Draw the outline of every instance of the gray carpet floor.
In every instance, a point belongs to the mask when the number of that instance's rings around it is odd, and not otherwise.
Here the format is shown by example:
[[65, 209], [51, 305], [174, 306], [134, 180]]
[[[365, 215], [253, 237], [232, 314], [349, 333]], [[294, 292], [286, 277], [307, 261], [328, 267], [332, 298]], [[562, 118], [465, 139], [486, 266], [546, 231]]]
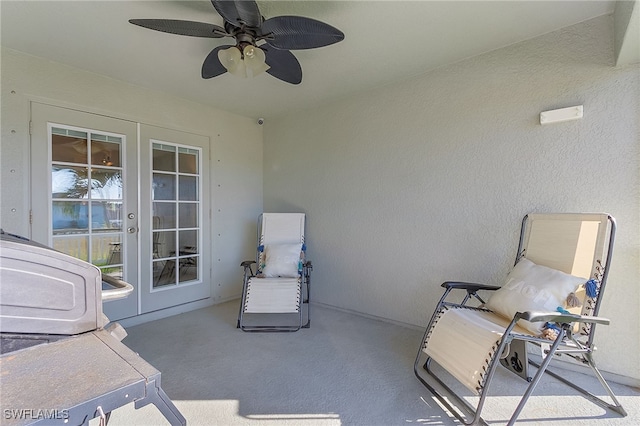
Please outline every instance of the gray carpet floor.
[[[301, 425], [305, 426], [366, 425], [448, 425], [459, 424], [432, 396], [413, 374], [413, 364], [423, 331], [332, 309], [313, 305], [311, 328], [292, 333], [245, 333], [236, 328], [238, 300], [128, 328], [129, 335], [123, 342], [162, 372], [162, 387], [191, 425]], [[521, 415], [519, 423], [530, 425], [640, 425], [640, 390], [617, 384], [611, 384], [629, 415], [624, 418], [594, 405], [551, 378], [545, 378], [540, 384]], [[499, 375], [499, 385], [486, 404], [483, 415], [489, 424], [504, 424], [517, 404], [524, 381], [503, 370]], [[109, 425], [153, 425], [168, 424], [153, 405], [135, 410], [132, 404], [113, 411]], [[566, 373], [591, 387], [596, 395], [604, 395], [595, 379], [578, 373]]]

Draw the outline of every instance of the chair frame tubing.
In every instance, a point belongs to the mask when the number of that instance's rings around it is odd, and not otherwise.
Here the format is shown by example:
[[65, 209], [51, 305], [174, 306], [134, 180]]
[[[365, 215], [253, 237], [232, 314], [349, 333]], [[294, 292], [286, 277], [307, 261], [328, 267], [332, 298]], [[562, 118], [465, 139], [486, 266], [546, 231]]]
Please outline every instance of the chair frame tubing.
[[[612, 217], [608, 216], [610, 230], [606, 258], [601, 277], [598, 299], [593, 310], [593, 316], [576, 315], [532, 316], [527, 313], [517, 313], [505, 331], [493, 358], [490, 363], [482, 386], [479, 390], [479, 399], [475, 408], [456, 393], [431, 369], [432, 358], [423, 352], [427, 339], [440, 310], [444, 307], [455, 308], [484, 309], [467, 305], [472, 298], [483, 305], [485, 301], [476, 293], [481, 290], [493, 291], [500, 287], [473, 283], [457, 282], [446, 282], [442, 284], [445, 289], [427, 326], [414, 365], [414, 373], [421, 383], [459, 420], [466, 425], [487, 425], [481, 415], [491, 382], [499, 362], [500, 356], [514, 339], [527, 343], [552, 345], [545, 351], [546, 355], [540, 364], [527, 359], [527, 363], [537, 368], [536, 376], [527, 379], [530, 383], [507, 424], [513, 425], [544, 374], [548, 374], [583, 394], [590, 401], [604, 408], [609, 409], [623, 416], [628, 415], [597, 368], [592, 356], [595, 324], [608, 324], [609, 320], [597, 317], [608, 274], [616, 231], [616, 223]], [[594, 374], [613, 402], [613, 405], [584, 389], [547, 368], [554, 357], [565, 354], [590, 367]], [[531, 321], [557, 321], [561, 323], [561, 329], [554, 341], [526, 335], [511, 334], [519, 318]], [[590, 331], [585, 343], [578, 342], [571, 332], [575, 322], [587, 323]], [[468, 292], [461, 303], [453, 303], [445, 301], [453, 290], [464, 290]], [[528, 215], [523, 218], [516, 264], [522, 255]]]

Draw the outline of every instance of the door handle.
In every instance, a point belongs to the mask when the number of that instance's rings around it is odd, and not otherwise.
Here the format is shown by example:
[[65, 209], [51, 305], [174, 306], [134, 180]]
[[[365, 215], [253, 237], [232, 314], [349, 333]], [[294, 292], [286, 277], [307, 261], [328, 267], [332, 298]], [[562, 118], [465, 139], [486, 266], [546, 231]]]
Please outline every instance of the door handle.
[[136, 232], [137, 230], [137, 228], [133, 227], [128, 227], [127, 230], [128, 233], [132, 234]]

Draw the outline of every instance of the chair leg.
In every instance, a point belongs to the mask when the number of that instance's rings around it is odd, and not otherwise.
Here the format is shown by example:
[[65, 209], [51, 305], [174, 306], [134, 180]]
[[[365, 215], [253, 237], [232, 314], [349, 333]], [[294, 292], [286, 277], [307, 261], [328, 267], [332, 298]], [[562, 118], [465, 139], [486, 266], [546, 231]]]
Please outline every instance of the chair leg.
[[511, 418], [508, 423], [508, 426], [513, 425], [527, 401], [535, 389], [535, 388], [545, 372], [549, 364], [552, 360], [556, 350], [563, 339], [566, 331], [563, 328], [554, 342], [545, 358], [526, 390]]
[[[608, 404], [600, 399], [596, 397], [597, 401], [602, 401], [607, 407], [623, 416], [627, 416], [627, 412], [623, 408], [613, 392], [599, 370], [596, 366], [592, 356], [589, 352], [585, 357], [587, 360], [588, 364], [596, 376], [603, 387], [607, 392], [615, 405]], [[591, 400], [597, 404], [599, 404], [598, 402]]]
[[598, 397], [581, 387], [548, 369], [548, 367], [559, 345], [567, 331], [563, 328], [551, 347], [542, 363], [538, 364], [532, 361], [528, 362], [539, 369], [532, 380], [510, 420], [508, 425], [513, 425], [518, 416], [544, 373], [546, 373], [581, 393], [592, 402], [606, 409], [609, 409], [623, 416], [628, 415], [617, 399], [615, 395], [598, 369], [590, 353], [585, 353], [584, 358], [614, 403], [613, 405]]
[[[307, 322], [301, 327], [304, 328], [310, 328], [310, 278], [307, 274], [305, 281], [306, 281], [306, 287], [307, 291], [306, 294], [306, 298], [303, 297], [303, 300], [300, 307], [302, 313], [302, 307], [305, 303], [307, 307]], [[302, 290], [302, 285], [301, 288]]]
[[[584, 395], [589, 400], [602, 408], [609, 409], [625, 417], [627, 416], [627, 413], [618, 400], [599, 370], [596, 366], [591, 354], [585, 354], [584, 356], [588, 364], [603, 387], [607, 392], [614, 404], [611, 404], [572, 382], [571, 382], [560, 375], [548, 369], [546, 373]], [[540, 365], [530, 359], [528, 363], [540, 369]]]
[[245, 272], [243, 278], [243, 287], [241, 299], [238, 316], [237, 324], [237, 328], [242, 328], [242, 322], [244, 309], [244, 305], [246, 300], [246, 295], [248, 278], [249, 278], [247, 274], [245, 268]]

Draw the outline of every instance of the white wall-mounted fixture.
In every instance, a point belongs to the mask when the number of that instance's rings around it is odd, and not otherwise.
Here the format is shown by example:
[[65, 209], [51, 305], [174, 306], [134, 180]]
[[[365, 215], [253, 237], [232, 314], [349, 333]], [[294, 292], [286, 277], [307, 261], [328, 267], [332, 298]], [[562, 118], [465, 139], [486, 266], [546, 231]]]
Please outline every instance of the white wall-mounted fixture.
[[540, 112], [540, 124], [547, 124], [580, 119], [583, 117], [583, 105], [577, 106], [558, 109]]

